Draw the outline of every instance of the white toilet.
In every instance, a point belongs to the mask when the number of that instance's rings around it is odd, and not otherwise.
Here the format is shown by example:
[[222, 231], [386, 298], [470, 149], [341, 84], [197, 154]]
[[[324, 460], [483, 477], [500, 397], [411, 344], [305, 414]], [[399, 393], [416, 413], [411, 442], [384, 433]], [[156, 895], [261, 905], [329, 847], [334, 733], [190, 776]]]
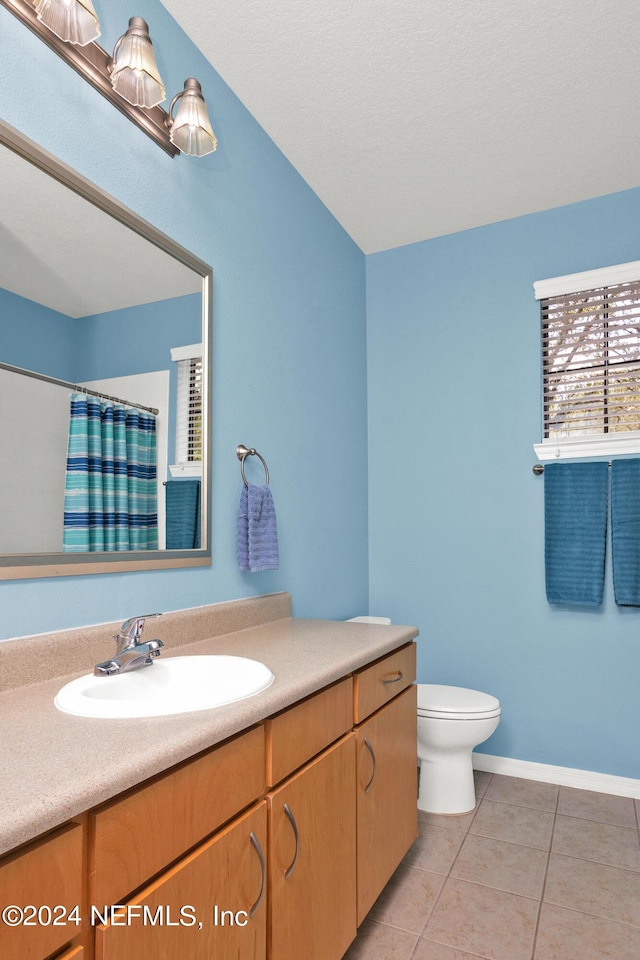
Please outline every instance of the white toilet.
[[[461, 814], [473, 810], [476, 805], [472, 760], [473, 748], [486, 740], [498, 728], [501, 712], [499, 700], [493, 696], [476, 690], [452, 686], [428, 684], [417, 684], [417, 721], [418, 759], [420, 768], [418, 806], [423, 811], [440, 814]], [[350, 622], [389, 625], [392, 621], [386, 617], [360, 616], [352, 618]]]
[[418, 809], [437, 814], [460, 814], [474, 810], [476, 803], [472, 761], [473, 748], [487, 739], [496, 729], [500, 720], [500, 702], [491, 695], [471, 689], [444, 685], [418, 684], [418, 757], [420, 767]]

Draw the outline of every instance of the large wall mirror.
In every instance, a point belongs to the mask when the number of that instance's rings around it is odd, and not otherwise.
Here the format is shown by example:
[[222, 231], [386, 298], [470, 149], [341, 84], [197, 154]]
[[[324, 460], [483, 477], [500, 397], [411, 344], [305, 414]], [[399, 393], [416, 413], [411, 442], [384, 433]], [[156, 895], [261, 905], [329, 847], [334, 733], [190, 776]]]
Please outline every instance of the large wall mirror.
[[210, 468], [211, 268], [5, 123], [0, 121], [0, 558], [0, 579], [32, 578], [210, 564], [211, 553], [209, 486]]

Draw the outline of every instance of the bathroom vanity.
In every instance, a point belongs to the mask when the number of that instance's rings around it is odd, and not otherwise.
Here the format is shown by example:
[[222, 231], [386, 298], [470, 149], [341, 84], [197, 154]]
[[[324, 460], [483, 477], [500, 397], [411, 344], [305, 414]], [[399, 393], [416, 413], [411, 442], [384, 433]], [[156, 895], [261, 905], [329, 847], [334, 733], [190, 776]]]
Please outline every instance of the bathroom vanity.
[[[231, 653], [258, 659], [271, 668], [276, 681], [262, 694], [224, 707], [177, 716], [130, 720], [90, 720], [59, 713], [52, 698], [68, 676], [19, 687], [0, 695], [5, 777], [0, 792], [0, 907], [16, 904], [32, 922], [0, 926], [0, 955], [8, 960], [131, 960], [229, 958], [252, 960], [341, 960], [359, 926], [417, 834], [415, 628], [291, 619], [289, 595], [282, 594], [168, 614], [155, 624], [170, 654]], [[62, 643], [65, 664], [79, 646], [71, 630]], [[17, 671], [29, 677], [28, 648]], [[18, 645], [3, 658], [19, 657]], [[94, 645], [93, 660], [102, 658]]]

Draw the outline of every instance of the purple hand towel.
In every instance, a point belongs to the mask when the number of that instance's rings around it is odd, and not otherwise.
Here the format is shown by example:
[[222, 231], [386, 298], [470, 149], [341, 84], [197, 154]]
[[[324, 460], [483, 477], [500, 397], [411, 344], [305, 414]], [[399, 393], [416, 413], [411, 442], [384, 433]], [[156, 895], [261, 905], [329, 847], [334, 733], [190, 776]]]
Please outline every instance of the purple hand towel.
[[250, 485], [243, 487], [239, 504], [237, 555], [239, 569], [254, 572], [279, 569], [279, 556], [275, 508], [270, 488], [266, 485]]

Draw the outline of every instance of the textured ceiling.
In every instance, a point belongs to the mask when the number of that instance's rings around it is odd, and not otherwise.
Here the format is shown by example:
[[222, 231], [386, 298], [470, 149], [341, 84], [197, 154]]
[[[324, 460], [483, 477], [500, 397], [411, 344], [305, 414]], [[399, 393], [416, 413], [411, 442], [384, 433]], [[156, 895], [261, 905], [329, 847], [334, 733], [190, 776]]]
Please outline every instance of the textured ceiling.
[[7, 148], [0, 147], [0, 287], [74, 318], [134, 306], [201, 291], [201, 277], [154, 245]]
[[[492, 0], [254, 0], [163, 0], [164, 5], [364, 252], [369, 253], [633, 187], [640, 184], [640, 23], [637, 0], [531, 0], [519, 3]], [[215, 130], [215, 104], [208, 100]]]

